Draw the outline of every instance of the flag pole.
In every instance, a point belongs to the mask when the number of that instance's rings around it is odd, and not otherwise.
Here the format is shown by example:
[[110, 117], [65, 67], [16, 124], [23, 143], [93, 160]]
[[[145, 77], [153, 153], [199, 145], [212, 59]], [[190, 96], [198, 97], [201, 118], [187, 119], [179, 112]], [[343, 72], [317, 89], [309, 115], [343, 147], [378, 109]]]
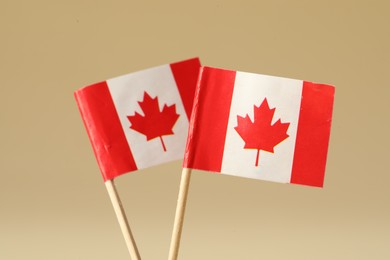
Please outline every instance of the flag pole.
[[188, 192], [190, 182], [191, 172], [192, 170], [187, 168], [183, 168], [182, 173], [180, 186], [175, 216], [174, 224], [171, 241], [169, 255], [168, 260], [176, 260], [178, 256], [179, 249], [183, 223], [186, 204]]
[[116, 188], [113, 180], [106, 180], [105, 184], [115, 212], [122, 232], [129, 252], [132, 260], [141, 260], [138, 250], [127, 219], [126, 215]]

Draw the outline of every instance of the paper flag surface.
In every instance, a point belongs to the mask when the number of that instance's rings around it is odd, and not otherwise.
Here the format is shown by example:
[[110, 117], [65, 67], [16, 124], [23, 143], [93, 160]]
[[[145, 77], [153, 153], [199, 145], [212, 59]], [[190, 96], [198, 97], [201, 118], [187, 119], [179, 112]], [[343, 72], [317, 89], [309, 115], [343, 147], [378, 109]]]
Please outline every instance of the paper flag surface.
[[198, 81], [183, 167], [216, 172], [250, 178], [286, 183], [291, 183], [322, 187], [323, 183], [330, 132], [334, 94], [334, 87], [332, 86], [291, 79], [204, 67], [201, 71]]
[[75, 92], [75, 97], [104, 179], [109, 180], [125, 173], [175, 160], [183, 159], [186, 140], [198, 73], [200, 68], [200, 63], [198, 58], [156, 67], [118, 77], [85, 87]]

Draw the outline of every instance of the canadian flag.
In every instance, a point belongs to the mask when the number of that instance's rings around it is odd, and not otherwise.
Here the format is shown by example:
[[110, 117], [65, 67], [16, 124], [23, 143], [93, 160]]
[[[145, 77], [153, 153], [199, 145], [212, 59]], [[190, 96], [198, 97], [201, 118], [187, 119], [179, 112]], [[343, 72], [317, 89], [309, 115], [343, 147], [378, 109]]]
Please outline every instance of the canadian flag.
[[323, 183], [330, 132], [334, 94], [334, 87], [332, 86], [285, 78], [205, 67], [202, 67], [199, 76], [188, 137], [184, 163], [184, 168], [189, 168], [210, 171], [251, 178], [286, 183], [291, 183], [322, 187]]
[[198, 74], [200, 67], [200, 62], [198, 58], [160, 66], [121, 76], [85, 87], [75, 92], [75, 97], [104, 179], [106, 181], [128, 172], [183, 158], [190, 117]]

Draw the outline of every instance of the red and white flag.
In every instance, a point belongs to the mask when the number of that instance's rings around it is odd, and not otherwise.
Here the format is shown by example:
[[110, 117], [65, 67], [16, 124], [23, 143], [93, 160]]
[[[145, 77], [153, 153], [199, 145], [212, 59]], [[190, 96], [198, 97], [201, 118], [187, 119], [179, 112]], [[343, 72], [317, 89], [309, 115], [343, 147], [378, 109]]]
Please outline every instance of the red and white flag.
[[198, 58], [160, 66], [129, 74], [118, 77], [85, 87], [75, 92], [75, 97], [104, 179], [106, 181], [128, 172], [183, 158], [190, 117], [198, 74], [200, 67], [200, 62]]
[[325, 168], [331, 124], [334, 94], [334, 86], [319, 84], [304, 81], [250, 73], [202, 67], [199, 75], [186, 149], [183, 167], [216, 172], [250, 178], [286, 183], [291, 183], [322, 187], [324, 179]]

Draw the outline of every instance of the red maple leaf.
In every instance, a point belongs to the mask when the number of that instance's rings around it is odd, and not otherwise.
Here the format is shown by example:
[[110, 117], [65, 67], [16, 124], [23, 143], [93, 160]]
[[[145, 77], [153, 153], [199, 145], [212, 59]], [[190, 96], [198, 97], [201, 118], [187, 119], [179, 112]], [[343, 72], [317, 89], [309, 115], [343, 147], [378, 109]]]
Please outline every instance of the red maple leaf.
[[290, 123], [282, 123], [279, 118], [273, 125], [271, 125], [275, 110], [276, 108], [270, 109], [266, 97], [259, 107], [254, 106], [254, 120], [253, 123], [247, 114], [245, 118], [237, 115], [237, 126], [234, 128], [244, 141], [245, 143], [244, 149], [256, 149], [257, 153], [255, 166], [258, 166], [260, 150], [269, 152], [274, 153], [274, 147], [278, 144], [290, 136], [287, 133], [288, 128]]
[[179, 117], [179, 114], [176, 113], [176, 109], [175, 104], [170, 106], [164, 105], [162, 110], [160, 112], [158, 97], [152, 98], [150, 96], [147, 92], [144, 92], [144, 96], [143, 101], [138, 102], [145, 116], [141, 116], [139, 113], [135, 112], [135, 114], [127, 117], [131, 124], [130, 128], [140, 133], [145, 135], [148, 141], [153, 139], [159, 137], [163, 147], [164, 151], [166, 151], [166, 149], [162, 136], [174, 134], [172, 129]]

